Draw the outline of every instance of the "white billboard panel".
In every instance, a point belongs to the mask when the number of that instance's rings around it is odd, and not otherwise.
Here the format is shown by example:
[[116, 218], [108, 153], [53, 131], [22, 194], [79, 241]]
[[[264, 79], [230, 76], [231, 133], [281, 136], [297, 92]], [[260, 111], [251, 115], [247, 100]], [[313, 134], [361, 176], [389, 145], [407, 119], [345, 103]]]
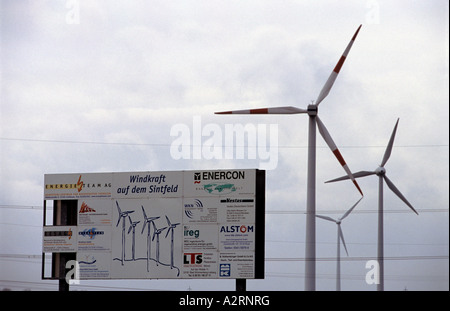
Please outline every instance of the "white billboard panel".
[[44, 200], [67, 199], [98, 198], [111, 198], [112, 180], [112, 173], [84, 173], [82, 174], [57, 174], [45, 175], [44, 180]]
[[227, 196], [234, 197], [246, 195], [253, 196], [255, 195], [255, 170], [245, 169], [247, 170], [222, 170], [200, 171], [185, 171], [184, 176], [184, 195], [187, 197], [202, 197]]
[[77, 226], [48, 226], [43, 228], [43, 252], [55, 252], [59, 253], [72, 252], [77, 252]]
[[78, 226], [77, 247], [77, 251], [88, 252], [100, 252], [111, 251], [111, 226], [100, 226], [92, 225], [88, 226], [84, 225], [82, 226]]
[[114, 200], [112, 243], [114, 247], [112, 251], [112, 278], [175, 278], [180, 276], [181, 255], [179, 251], [181, 247], [182, 219], [182, 198], [152, 198], [150, 199], [120, 199]]
[[142, 198], [175, 197], [181, 197], [182, 193], [183, 171], [178, 172], [140, 172], [118, 173], [113, 173], [113, 198], [137, 198]]
[[79, 273], [80, 279], [111, 279], [111, 256], [110, 252], [77, 252], [76, 259], [78, 263]]
[[112, 225], [112, 199], [78, 199], [78, 204], [77, 225]]
[[76, 252], [80, 267], [81, 279], [202, 278], [264, 278], [264, 183], [265, 175], [262, 170], [240, 170], [152, 172], [140, 172], [45, 175], [44, 200], [76, 200], [77, 225], [70, 227], [72, 237], [49, 237], [61, 227], [44, 226], [44, 252]]

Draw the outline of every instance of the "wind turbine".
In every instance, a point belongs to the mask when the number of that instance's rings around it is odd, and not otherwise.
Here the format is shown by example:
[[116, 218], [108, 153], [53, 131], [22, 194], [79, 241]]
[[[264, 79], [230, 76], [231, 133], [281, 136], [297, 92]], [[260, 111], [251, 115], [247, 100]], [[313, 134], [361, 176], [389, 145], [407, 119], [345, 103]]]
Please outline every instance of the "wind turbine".
[[132, 217], [128, 216], [130, 222], [130, 226], [128, 231], [128, 235], [131, 231], [132, 229], [133, 233], [132, 250], [132, 259], [134, 262], [135, 258], [135, 229], [136, 225], [141, 221], [132, 222], [131, 218]]
[[121, 219], [123, 219], [122, 226], [122, 256], [121, 260], [123, 266], [124, 265], [125, 253], [125, 222], [126, 216], [127, 218], [129, 214], [135, 212], [133, 211], [128, 211], [122, 212], [118, 203], [118, 201], [116, 201], [117, 209], [118, 207], [119, 216], [118, 221], [116, 225], [116, 228], [119, 224]]
[[173, 246], [174, 232], [174, 228], [178, 225], [180, 225], [180, 223], [178, 223], [172, 224], [167, 216], [167, 215], [165, 216], [169, 227], [168, 228], [165, 238], [167, 238], [168, 235], [171, 231], [171, 269], [172, 269], [174, 265], [173, 264]]
[[316, 210], [315, 205], [316, 193], [315, 189], [316, 183], [316, 123], [321, 135], [360, 193], [364, 195], [359, 187], [345, 161], [331, 137], [328, 131], [318, 116], [318, 106], [329, 93], [344, 63], [362, 25], [360, 25], [356, 31], [322, 89], [316, 101], [307, 106], [307, 110], [291, 106], [240, 110], [220, 112], [216, 112], [216, 114], [293, 114], [306, 113], [309, 117], [308, 156], [307, 187], [307, 206], [306, 227], [305, 266], [305, 290], [315, 290], [316, 245], [315, 240], [315, 218]]
[[[386, 175], [386, 170], [384, 167], [388, 160], [391, 154], [399, 120], [398, 118], [397, 120], [386, 149], [380, 166], [374, 171], [360, 171], [352, 175], [356, 178], [372, 175], [377, 175], [379, 178], [378, 186], [379, 184], [378, 205], [378, 241], [377, 252], [378, 250], [377, 258], [379, 266], [379, 282], [377, 285], [377, 291], [384, 291], [384, 251], [383, 208], [383, 178], [390, 190], [393, 192], [414, 212], [418, 215], [417, 211], [414, 208]], [[347, 176], [343, 176], [326, 182], [326, 183], [339, 181], [347, 179], [349, 178]]]
[[156, 259], [157, 264], [158, 266], [159, 260], [159, 236], [162, 232], [163, 230], [167, 228], [168, 227], [162, 227], [164, 228], [157, 229], [155, 224], [153, 221], [154, 231], [153, 235], [152, 240], [153, 241], [156, 235], [157, 241]]
[[339, 218], [336, 220], [328, 216], [316, 215], [316, 217], [324, 219], [333, 222], [337, 224], [337, 262], [336, 283], [336, 290], [339, 291], [341, 290], [340, 273], [340, 242], [341, 240], [348, 257], [348, 252], [346, 246], [343, 234], [341, 227], [341, 223], [343, 219], [345, 219], [362, 199], [361, 197], [354, 205]]
[[148, 229], [147, 236], [147, 270], [149, 273], [149, 261], [151, 254], [151, 243], [150, 232], [151, 224], [153, 223], [154, 226], [154, 220], [161, 218], [159, 217], [147, 217], [147, 216], [144, 209], [142, 205], [141, 205], [145, 220], [143, 226], [141, 233], [142, 235], [147, 224], [147, 231]]

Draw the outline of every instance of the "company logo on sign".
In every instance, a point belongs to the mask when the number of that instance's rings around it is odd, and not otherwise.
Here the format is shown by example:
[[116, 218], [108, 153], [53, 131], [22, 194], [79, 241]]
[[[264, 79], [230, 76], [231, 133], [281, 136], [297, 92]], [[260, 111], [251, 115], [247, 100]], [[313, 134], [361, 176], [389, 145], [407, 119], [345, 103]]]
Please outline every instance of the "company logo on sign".
[[233, 226], [221, 226], [220, 232], [233, 233], [241, 233], [254, 232], [254, 227], [251, 225], [244, 225], [238, 226], [240, 225], [235, 225]]
[[94, 239], [96, 235], [103, 235], [104, 233], [104, 231], [97, 231], [96, 228], [92, 228], [90, 229], [86, 229], [80, 232], [79, 231], [79, 235], [84, 236], [89, 236], [90, 239]]
[[82, 190], [83, 186], [83, 181], [81, 181], [81, 175], [80, 175], [76, 185], [77, 187], [78, 192], [80, 192]]
[[111, 188], [113, 184], [109, 183], [90, 183], [92, 182], [85, 183], [85, 182], [81, 180], [83, 175], [79, 175], [79, 177], [76, 183], [67, 183], [49, 184], [45, 184], [45, 188], [46, 190], [50, 190], [65, 189], [63, 190], [71, 189], [75, 189], [79, 192], [86, 188]]
[[220, 271], [219, 273], [220, 277], [230, 277], [231, 275], [231, 264], [220, 264]]
[[183, 260], [183, 264], [189, 265], [200, 264], [203, 262], [202, 253], [184, 253]]
[[231, 193], [237, 190], [234, 184], [224, 183], [213, 183], [211, 184], [204, 185], [204, 190], [210, 194], [223, 195]]
[[67, 231], [46, 231], [44, 232], [44, 236], [62, 236], [60, 237], [66, 236], [70, 240], [72, 236], [72, 230], [70, 229]]
[[79, 212], [80, 214], [85, 213], [92, 212], [96, 212], [96, 210], [92, 208], [91, 208], [84, 202], [83, 201]]
[[185, 212], [186, 216], [191, 219], [192, 219], [194, 215], [194, 211], [199, 209], [199, 210], [203, 211], [203, 203], [198, 199], [194, 199], [194, 202], [192, 203], [186, 203], [184, 204]]
[[97, 261], [94, 256], [91, 256], [87, 255], [85, 256], [86, 260], [82, 261], [80, 259], [79, 264], [84, 264], [91, 265], [95, 263]]
[[223, 203], [249, 203], [254, 202], [254, 199], [247, 199], [231, 198], [227, 198], [225, 199], [221, 199], [220, 202]]
[[198, 238], [200, 233], [198, 229], [196, 230], [190, 230], [189, 227], [185, 227], [184, 230], [184, 236], [189, 237], [189, 236], [193, 237]]
[[201, 173], [194, 173], [194, 184], [199, 184], [201, 180]]
[[211, 172], [205, 171], [203, 172], [195, 172], [194, 175], [194, 183], [199, 183], [202, 179], [203, 181], [210, 180], [228, 180], [245, 179], [245, 171], [213, 171]]

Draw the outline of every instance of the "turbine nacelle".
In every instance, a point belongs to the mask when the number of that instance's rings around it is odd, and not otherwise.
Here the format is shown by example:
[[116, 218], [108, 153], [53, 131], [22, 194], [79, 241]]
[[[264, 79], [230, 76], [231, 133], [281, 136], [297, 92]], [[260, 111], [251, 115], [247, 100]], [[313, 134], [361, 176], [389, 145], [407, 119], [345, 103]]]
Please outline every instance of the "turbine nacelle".
[[309, 116], [317, 116], [318, 112], [318, 105], [313, 104], [309, 104], [307, 108], [307, 112]]
[[378, 167], [375, 171], [375, 174], [378, 176], [384, 176], [386, 173], [386, 169], [383, 167], [382, 166]]

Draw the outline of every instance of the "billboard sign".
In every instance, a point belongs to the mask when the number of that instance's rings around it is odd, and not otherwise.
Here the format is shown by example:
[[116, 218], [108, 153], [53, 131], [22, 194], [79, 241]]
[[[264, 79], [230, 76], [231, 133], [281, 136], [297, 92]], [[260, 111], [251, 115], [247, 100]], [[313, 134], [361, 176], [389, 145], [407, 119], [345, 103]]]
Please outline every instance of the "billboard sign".
[[51, 233], [62, 226], [44, 226], [43, 252], [75, 252], [79, 265], [80, 279], [201, 278], [264, 278], [265, 171], [252, 169], [239, 170], [177, 171], [105, 173], [93, 174], [59, 174], [45, 175], [44, 200], [76, 200], [77, 226], [71, 226], [73, 240], [69, 243], [61, 237], [50, 239]]

